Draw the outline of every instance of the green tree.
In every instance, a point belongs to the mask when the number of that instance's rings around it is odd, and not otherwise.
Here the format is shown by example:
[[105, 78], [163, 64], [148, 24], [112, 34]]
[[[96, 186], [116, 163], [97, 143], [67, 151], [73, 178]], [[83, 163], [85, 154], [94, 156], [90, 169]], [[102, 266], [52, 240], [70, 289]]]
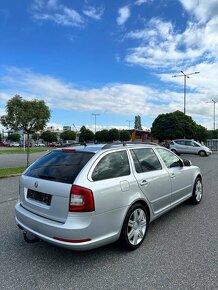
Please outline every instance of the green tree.
[[194, 137], [194, 139], [201, 142], [202, 141], [206, 142], [205, 141], [210, 137], [210, 135], [208, 131], [206, 128], [200, 125], [198, 125], [196, 124], [195, 132]]
[[27, 136], [27, 167], [29, 164], [29, 143], [30, 135], [36, 131], [41, 130], [45, 127], [50, 118], [50, 111], [48, 107], [43, 100], [24, 100], [20, 95], [16, 95], [7, 102], [6, 109], [7, 114], [1, 117], [0, 121], [2, 125], [8, 129], [11, 129], [15, 131], [22, 130]]
[[20, 140], [20, 135], [15, 133], [11, 134], [8, 135], [8, 140], [15, 142], [19, 142]]
[[33, 133], [31, 137], [32, 137], [32, 138], [35, 142], [39, 142], [38, 141], [40, 137], [40, 133], [38, 132], [34, 132], [36, 133]]
[[208, 130], [208, 138], [213, 139], [218, 139], [218, 129], [214, 130]]
[[124, 142], [125, 141], [129, 141], [131, 139], [131, 135], [130, 135], [129, 131], [125, 130], [121, 130], [120, 133], [120, 141]]
[[110, 129], [108, 133], [109, 133], [109, 141], [111, 141], [111, 142], [119, 140], [120, 134], [119, 136], [119, 131], [115, 128], [111, 129]]
[[88, 129], [84, 126], [82, 126], [80, 130], [80, 134], [79, 139], [80, 142], [86, 142], [93, 141], [94, 139], [94, 133], [90, 130]]
[[57, 133], [49, 131], [48, 129], [47, 131], [45, 131], [42, 133], [40, 137], [46, 142], [57, 142]]
[[[170, 139], [170, 140], [178, 138], [196, 139], [201, 140], [206, 137], [205, 136], [206, 128], [202, 127], [203, 126], [198, 125], [193, 121], [191, 117], [186, 115], [182, 112], [178, 111], [175, 111], [175, 112], [164, 114], [159, 115], [154, 121], [152, 125], [151, 132], [151, 133], [154, 137], [160, 141], [162, 141], [166, 139]], [[203, 136], [200, 135], [203, 134]]]
[[95, 140], [97, 140], [99, 142], [108, 142], [109, 140], [109, 131], [105, 129], [102, 130], [97, 132], [96, 132], [95, 136]]
[[68, 140], [75, 140], [76, 138], [76, 132], [67, 130], [68, 131], [65, 131], [60, 134], [60, 138], [63, 140], [67, 141]]
[[136, 130], [142, 130], [141, 119], [142, 118], [138, 115], [139, 116], [135, 116], [135, 120], [134, 127]]

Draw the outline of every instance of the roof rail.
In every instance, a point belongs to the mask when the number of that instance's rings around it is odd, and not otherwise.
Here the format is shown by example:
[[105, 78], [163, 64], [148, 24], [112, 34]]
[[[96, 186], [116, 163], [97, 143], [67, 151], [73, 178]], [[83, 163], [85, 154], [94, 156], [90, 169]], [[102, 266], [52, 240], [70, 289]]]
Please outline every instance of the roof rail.
[[108, 149], [112, 147], [113, 146], [125, 146], [125, 143], [108, 143], [101, 148], [102, 149]]
[[152, 142], [143, 142], [137, 143], [129, 142], [125, 142], [123, 143], [108, 143], [101, 148], [102, 149], [108, 149], [114, 146], [120, 146], [135, 145], [152, 145], [156, 146], [159, 144]]

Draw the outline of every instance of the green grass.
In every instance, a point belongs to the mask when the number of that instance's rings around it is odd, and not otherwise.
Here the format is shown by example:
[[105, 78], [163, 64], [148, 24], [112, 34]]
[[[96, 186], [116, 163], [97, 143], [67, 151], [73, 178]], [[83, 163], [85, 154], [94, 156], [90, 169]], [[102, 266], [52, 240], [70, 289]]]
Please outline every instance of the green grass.
[[[15, 149], [3, 149], [5, 150], [0, 149], [0, 154], [26, 154], [27, 150], [25, 148], [25, 152], [23, 148], [17, 148]], [[30, 148], [30, 154], [33, 153], [43, 152], [47, 151], [46, 149]]]
[[6, 168], [0, 169], [0, 177], [4, 177], [10, 175], [16, 174], [20, 174], [27, 168], [24, 166], [20, 167], [10, 168]]

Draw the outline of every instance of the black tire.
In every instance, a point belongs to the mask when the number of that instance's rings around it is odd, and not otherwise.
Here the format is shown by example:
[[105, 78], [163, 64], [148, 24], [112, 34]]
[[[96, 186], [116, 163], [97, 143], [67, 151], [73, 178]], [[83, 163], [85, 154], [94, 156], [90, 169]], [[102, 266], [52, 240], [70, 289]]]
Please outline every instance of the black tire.
[[198, 151], [200, 152], [198, 153], [201, 157], [205, 157], [206, 156], [206, 152], [204, 150], [200, 150], [202, 151]]
[[192, 204], [196, 205], [200, 203], [202, 199], [203, 193], [203, 188], [202, 179], [199, 177], [197, 177], [194, 184], [193, 191], [191, 199]]
[[179, 154], [175, 149], [171, 149], [171, 151], [177, 155], [179, 155]]
[[148, 224], [148, 214], [146, 209], [142, 204], [138, 203], [136, 203], [128, 211], [123, 224], [120, 237], [121, 246], [128, 250], [134, 250], [138, 248], [142, 243], [146, 235]]

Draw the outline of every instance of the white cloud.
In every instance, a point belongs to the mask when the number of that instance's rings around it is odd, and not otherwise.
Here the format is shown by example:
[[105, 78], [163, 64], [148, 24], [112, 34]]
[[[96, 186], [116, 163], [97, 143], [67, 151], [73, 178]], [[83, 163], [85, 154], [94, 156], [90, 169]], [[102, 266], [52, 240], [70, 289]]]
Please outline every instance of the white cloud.
[[62, 4], [60, 4], [58, 0], [51, 0], [47, 1], [41, 0], [35, 0], [33, 5], [32, 7], [33, 15], [34, 19], [42, 22], [49, 21], [53, 22], [59, 25], [66, 26], [80, 27], [84, 25], [84, 19], [77, 11]]
[[204, 0], [198, 1], [200, 0], [179, 0], [183, 6], [185, 10], [192, 15], [194, 15], [197, 19], [198, 20], [202, 22], [205, 22], [212, 18], [217, 16], [218, 12], [218, 1], [216, 0], [207, 0], [209, 1]]
[[[106, 84], [102, 87], [89, 89], [76, 89], [72, 83], [66, 83], [58, 79], [48, 75], [35, 74], [29, 70], [14, 68], [9, 68], [4, 72], [4, 76], [0, 80], [0, 85], [3, 84], [5, 89], [0, 91], [0, 99], [2, 104], [16, 94], [19, 94], [27, 99], [31, 99], [35, 98], [45, 100], [51, 109], [59, 109], [83, 112], [100, 112], [101, 114], [108, 113], [122, 115], [139, 115], [143, 117], [149, 117], [156, 118], [157, 115], [178, 110], [183, 111], [183, 79], [174, 78], [170, 75], [163, 74], [159, 76], [161, 81], [171, 83], [173, 87], [169, 90], [157, 90], [151, 87], [132, 84], [119, 84], [121, 83]], [[212, 112], [212, 106], [206, 103], [210, 98], [215, 96], [218, 89], [216, 77], [218, 74], [218, 64], [213, 64], [205, 63], [194, 67], [190, 67], [187, 72], [197, 71], [201, 71], [201, 73], [187, 80], [187, 113], [194, 117], [199, 118], [210, 119]], [[180, 92], [176, 91], [180, 88]]]
[[[139, 6], [148, 2], [148, 0], [137, 0], [136, 2], [135, 0], [135, 5], [138, 5]], [[150, 0], [150, 1], [151, 1], [152, 0]]]
[[104, 13], [104, 9], [103, 8], [99, 8], [88, 6], [90, 7], [86, 7], [83, 11], [83, 13], [87, 16], [96, 20], [100, 20], [102, 17]]
[[131, 39], [135, 40], [140, 43], [133, 48], [129, 49], [126, 58], [126, 62], [145, 67], [162, 68], [168, 69], [166, 68], [174, 69], [177, 67], [187, 67], [201, 61], [202, 57], [206, 58], [208, 60], [213, 61], [218, 56], [218, 36], [217, 31], [218, 21], [218, 17], [214, 17], [204, 25], [197, 23], [189, 22], [184, 32], [178, 34], [171, 22], [166, 22], [154, 17], [149, 21], [144, 29], [132, 31], [128, 32], [125, 37]]
[[128, 6], [124, 6], [122, 7], [118, 10], [118, 14], [119, 14], [117, 18], [117, 23], [118, 25], [122, 25], [127, 21], [130, 16], [130, 10]]

